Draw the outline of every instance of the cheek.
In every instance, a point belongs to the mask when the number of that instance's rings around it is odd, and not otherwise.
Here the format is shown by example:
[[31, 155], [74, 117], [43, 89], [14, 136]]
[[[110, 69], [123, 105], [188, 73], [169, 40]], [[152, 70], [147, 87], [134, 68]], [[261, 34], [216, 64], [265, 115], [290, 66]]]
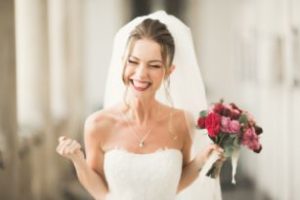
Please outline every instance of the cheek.
[[156, 80], [157, 84], [159, 84], [164, 81], [164, 77], [165, 79], [164, 75], [164, 71], [162, 69], [162, 71], [154, 73], [153, 72], [153, 76], [152, 77]]
[[123, 81], [125, 85], [128, 85], [129, 81], [129, 77], [131, 73], [129, 67], [125, 66], [123, 72], [123, 76], [122, 74]]

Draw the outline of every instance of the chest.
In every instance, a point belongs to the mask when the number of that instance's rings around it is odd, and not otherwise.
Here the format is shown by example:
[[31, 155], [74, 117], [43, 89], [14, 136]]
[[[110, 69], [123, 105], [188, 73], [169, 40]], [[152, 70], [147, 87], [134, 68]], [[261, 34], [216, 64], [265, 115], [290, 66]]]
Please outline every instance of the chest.
[[142, 153], [153, 152], [159, 149], [168, 148], [177, 149], [181, 149], [183, 145], [183, 139], [184, 141], [182, 130], [175, 126], [167, 122], [156, 123], [155, 125], [143, 128], [126, 123], [122, 122], [117, 125], [114, 128], [106, 139], [103, 146], [106, 151], [111, 149], [118, 148], [125, 149], [131, 152]]

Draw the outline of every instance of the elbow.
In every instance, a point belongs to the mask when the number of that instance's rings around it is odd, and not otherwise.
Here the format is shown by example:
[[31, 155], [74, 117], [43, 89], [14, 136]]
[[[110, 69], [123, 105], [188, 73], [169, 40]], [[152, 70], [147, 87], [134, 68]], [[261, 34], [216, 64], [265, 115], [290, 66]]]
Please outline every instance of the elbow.
[[177, 194], [181, 192], [188, 187], [198, 178], [199, 174], [197, 173], [190, 177], [183, 177], [180, 182], [177, 189]]
[[107, 190], [106, 192], [104, 191], [100, 191], [94, 192], [96, 191], [92, 192], [94, 191], [88, 191], [91, 195], [93, 198], [93, 199], [98, 200], [107, 200], [108, 194]]
[[176, 194], [177, 193], [178, 194], [184, 190], [187, 186], [184, 184], [179, 184], [177, 190]]
[[108, 191], [107, 193], [105, 193], [97, 195], [97, 197], [95, 197], [95, 200], [106, 200], [108, 195]]

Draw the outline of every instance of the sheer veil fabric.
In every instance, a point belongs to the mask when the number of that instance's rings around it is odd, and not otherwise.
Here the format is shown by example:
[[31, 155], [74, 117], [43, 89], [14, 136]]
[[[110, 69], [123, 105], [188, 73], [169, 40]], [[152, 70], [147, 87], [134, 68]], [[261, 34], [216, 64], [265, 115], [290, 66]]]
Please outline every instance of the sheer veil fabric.
[[[170, 78], [170, 93], [174, 107], [185, 110], [188, 123], [189, 121], [190, 134], [194, 141], [193, 148], [193, 154], [199, 152], [209, 141], [208, 137], [199, 130], [196, 130], [194, 125], [199, 113], [199, 111], [207, 108], [205, 90], [199, 67], [197, 61], [190, 29], [185, 24], [175, 17], [163, 11], [159, 11], [149, 15], [138, 17], [134, 19], [119, 30], [115, 37], [112, 55], [106, 85], [104, 99], [104, 108], [109, 107], [123, 101], [123, 98], [125, 87], [122, 81], [122, 76], [123, 64], [122, 59], [126, 46], [127, 40], [132, 30], [145, 19], [148, 18], [156, 19], [165, 24], [175, 40], [175, 53], [173, 63], [176, 67]], [[200, 172], [200, 175], [193, 184], [178, 195], [177, 200], [194, 200], [198, 199], [213, 200], [221, 200], [221, 192], [219, 179], [210, 179]], [[158, 101], [171, 105], [166, 96], [162, 86], [157, 93], [156, 97]]]

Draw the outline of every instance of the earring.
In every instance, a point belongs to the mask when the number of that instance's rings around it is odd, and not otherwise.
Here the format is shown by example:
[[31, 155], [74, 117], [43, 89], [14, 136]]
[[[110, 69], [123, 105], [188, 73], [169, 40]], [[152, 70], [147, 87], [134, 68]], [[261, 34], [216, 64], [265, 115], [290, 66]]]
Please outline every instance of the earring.
[[126, 85], [125, 90], [123, 96], [123, 101], [126, 106], [129, 107], [129, 103], [127, 101], [128, 87], [128, 85]]
[[171, 107], [173, 108], [174, 107], [172, 98], [170, 92], [170, 78], [168, 77], [164, 82], [164, 86], [166, 98], [169, 102]]

